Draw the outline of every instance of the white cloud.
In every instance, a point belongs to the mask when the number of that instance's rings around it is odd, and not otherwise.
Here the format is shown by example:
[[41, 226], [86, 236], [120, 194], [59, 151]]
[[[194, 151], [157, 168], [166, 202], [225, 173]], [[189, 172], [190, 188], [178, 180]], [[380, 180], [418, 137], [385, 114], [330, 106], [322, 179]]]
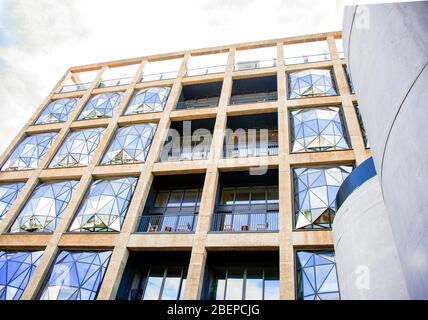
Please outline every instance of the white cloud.
[[337, 0], [251, 0], [194, 0], [172, 1], [160, 0], [152, 1], [116, 0], [0, 0], [0, 25], [6, 33], [6, 42], [0, 45], [0, 150], [4, 150], [68, 67], [88, 63], [180, 50], [249, 41], [336, 30], [341, 29], [341, 17], [337, 13]]

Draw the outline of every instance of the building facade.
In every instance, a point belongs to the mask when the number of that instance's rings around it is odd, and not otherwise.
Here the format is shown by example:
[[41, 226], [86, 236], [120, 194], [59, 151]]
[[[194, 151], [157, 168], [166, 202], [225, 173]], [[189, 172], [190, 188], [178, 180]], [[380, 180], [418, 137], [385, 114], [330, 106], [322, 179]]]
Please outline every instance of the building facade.
[[[333, 32], [178, 52], [74, 67], [68, 70], [0, 158], [0, 195], [1, 199], [0, 246], [0, 299], [216, 299], [340, 299], [331, 229], [336, 210], [336, 192], [353, 169], [371, 156], [341, 47], [341, 32]], [[223, 65], [192, 67], [192, 61], [216, 55], [226, 57]], [[179, 61], [171, 69], [151, 74], [150, 65]], [[264, 50], [274, 52], [270, 59], [248, 58], [246, 52], [258, 53]], [[116, 77], [111, 75], [121, 68], [134, 69], [129, 77]], [[91, 81], [83, 80], [92, 75]]]

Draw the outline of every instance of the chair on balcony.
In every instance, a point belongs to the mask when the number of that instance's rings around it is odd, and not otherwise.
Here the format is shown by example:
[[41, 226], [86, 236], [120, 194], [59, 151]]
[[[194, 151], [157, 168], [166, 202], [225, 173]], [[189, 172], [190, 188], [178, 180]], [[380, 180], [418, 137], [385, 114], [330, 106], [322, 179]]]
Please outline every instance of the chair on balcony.
[[149, 225], [148, 230], [148, 232], [158, 232], [159, 230], [159, 225]]
[[234, 227], [233, 229], [233, 224], [225, 224], [223, 227], [223, 231], [233, 231]]

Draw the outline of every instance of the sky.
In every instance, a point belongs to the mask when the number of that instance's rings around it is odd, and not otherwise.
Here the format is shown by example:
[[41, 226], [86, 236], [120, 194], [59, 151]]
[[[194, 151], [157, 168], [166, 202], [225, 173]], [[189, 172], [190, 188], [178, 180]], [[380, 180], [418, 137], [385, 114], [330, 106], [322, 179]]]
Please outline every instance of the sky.
[[143, 0], [0, 0], [0, 152], [4, 151], [63, 74], [71, 66], [175, 51], [306, 34], [340, 30], [343, 5], [348, 0]]

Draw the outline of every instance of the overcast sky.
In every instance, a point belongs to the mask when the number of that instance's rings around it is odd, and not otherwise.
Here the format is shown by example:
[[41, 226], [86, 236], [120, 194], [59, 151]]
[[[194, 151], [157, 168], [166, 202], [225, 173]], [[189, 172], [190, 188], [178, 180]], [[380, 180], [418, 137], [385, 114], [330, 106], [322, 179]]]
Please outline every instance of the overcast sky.
[[343, 0], [183, 0], [140, 0], [0, 0], [0, 153], [4, 150], [69, 66], [174, 51], [305, 34], [340, 30]]

